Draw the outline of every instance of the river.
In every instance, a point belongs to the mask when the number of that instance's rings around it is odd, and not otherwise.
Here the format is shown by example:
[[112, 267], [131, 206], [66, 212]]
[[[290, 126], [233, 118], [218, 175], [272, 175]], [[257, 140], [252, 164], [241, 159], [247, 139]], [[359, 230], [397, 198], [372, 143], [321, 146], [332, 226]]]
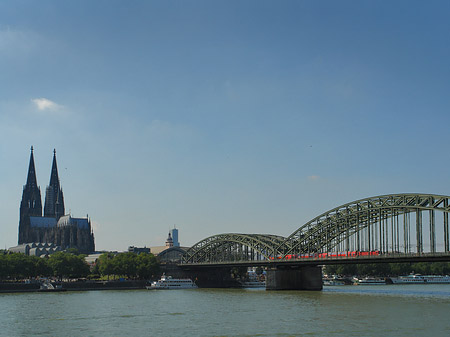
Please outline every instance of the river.
[[56, 293], [26, 293], [0, 294], [0, 336], [213, 336], [410, 336], [450, 336], [450, 285], [380, 285], [376, 286], [326, 286], [322, 292], [290, 291], [266, 291], [262, 289], [209, 289], [175, 290], [87, 291]]

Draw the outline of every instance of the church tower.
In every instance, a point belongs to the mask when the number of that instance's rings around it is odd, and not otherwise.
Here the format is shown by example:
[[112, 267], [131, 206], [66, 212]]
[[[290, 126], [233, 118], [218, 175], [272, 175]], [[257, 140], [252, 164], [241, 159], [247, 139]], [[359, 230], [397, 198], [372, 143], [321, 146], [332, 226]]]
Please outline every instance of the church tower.
[[40, 189], [37, 184], [33, 151], [33, 147], [31, 147], [31, 151], [29, 165], [27, 180], [26, 185], [24, 185], [23, 190], [22, 198], [20, 208], [19, 231], [19, 235], [18, 244], [26, 243], [29, 241], [28, 235], [30, 224], [30, 216], [42, 217], [42, 209], [41, 196]]
[[60, 184], [57, 167], [56, 156], [56, 151], [54, 148], [53, 155], [53, 160], [50, 181], [49, 186], [47, 186], [46, 193], [44, 211], [44, 217], [53, 217], [58, 219], [65, 214], [65, 211], [63, 193]]

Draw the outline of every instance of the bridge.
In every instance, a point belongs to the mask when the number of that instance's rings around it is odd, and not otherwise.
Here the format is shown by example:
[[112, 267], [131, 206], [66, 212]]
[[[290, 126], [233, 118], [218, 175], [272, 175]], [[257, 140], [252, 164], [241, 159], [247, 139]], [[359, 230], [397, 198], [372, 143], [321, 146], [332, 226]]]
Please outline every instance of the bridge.
[[427, 194], [393, 194], [367, 198], [351, 202], [332, 209], [314, 218], [299, 228], [287, 237], [265, 234], [240, 234], [234, 233], [214, 235], [198, 242], [187, 251], [180, 266], [186, 270], [194, 270], [243, 266], [264, 266], [268, 268], [268, 281], [273, 278], [273, 289], [315, 289], [321, 286], [321, 274], [317, 266], [327, 264], [440, 261], [450, 261], [449, 204], [450, 196]]

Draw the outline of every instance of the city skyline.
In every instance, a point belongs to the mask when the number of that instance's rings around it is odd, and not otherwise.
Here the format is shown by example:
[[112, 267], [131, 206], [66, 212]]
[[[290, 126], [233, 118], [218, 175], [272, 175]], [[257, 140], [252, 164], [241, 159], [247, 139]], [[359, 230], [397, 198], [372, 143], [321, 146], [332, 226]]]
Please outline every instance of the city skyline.
[[181, 246], [190, 246], [211, 235], [223, 233], [263, 233], [287, 236], [317, 215], [342, 204], [367, 197], [395, 193], [429, 193], [450, 195], [448, 169], [450, 162], [444, 148], [449, 142], [450, 71], [449, 2], [441, 1], [352, 2], [260, 1], [194, 1], [138, 1], [131, 3], [116, 1], [39, 1], [7, 1], [0, 3], [0, 74], [0, 246], [8, 248], [17, 244], [20, 199], [27, 176], [30, 145], [34, 147], [37, 180], [43, 191], [49, 183], [53, 150], [57, 151], [60, 180], [68, 212], [81, 216], [90, 215], [98, 250], [126, 250], [128, 246], [163, 246], [170, 228], [177, 225]]

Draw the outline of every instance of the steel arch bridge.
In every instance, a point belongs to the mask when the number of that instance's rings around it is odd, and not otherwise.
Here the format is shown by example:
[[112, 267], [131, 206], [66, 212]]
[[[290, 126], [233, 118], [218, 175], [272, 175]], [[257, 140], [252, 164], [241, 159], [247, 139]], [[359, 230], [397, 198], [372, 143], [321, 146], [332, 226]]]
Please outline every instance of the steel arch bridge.
[[[351, 202], [332, 209], [314, 218], [299, 228], [286, 238], [281, 236], [262, 234], [220, 234], [209, 237], [199, 242], [187, 250], [183, 260], [183, 264], [220, 263], [235, 262], [288, 261], [310, 259], [324, 259], [332, 257], [347, 259], [363, 256], [422, 256], [428, 254], [449, 255], [449, 228], [450, 196], [427, 194], [393, 194], [367, 198]], [[438, 213], [442, 217], [435, 217]]]
[[281, 236], [262, 234], [244, 234], [230, 233], [216, 235], [209, 237], [199, 242], [189, 249], [186, 253], [184, 261], [186, 263], [217, 262], [225, 261], [229, 262], [246, 260], [254, 261], [269, 260], [273, 255], [273, 248], [279, 246], [285, 242], [286, 238]]

